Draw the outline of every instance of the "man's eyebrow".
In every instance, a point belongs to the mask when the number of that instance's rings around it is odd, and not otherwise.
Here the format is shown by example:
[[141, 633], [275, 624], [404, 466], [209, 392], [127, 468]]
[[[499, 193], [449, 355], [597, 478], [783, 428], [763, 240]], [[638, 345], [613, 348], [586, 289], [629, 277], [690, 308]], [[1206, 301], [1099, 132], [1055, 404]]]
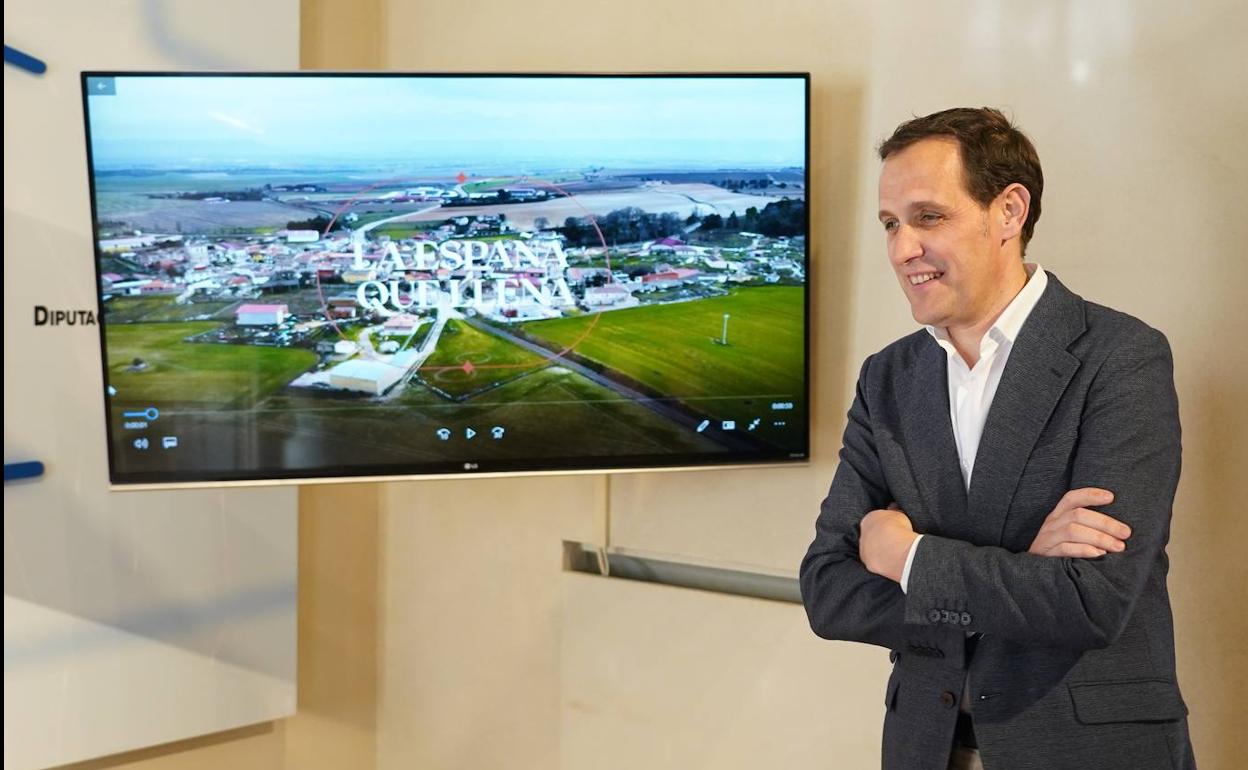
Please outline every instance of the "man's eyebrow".
[[[943, 210], [947, 208], [944, 204], [933, 200], [919, 200], [908, 204], [904, 207], [912, 210], [917, 209], [931, 208]], [[888, 216], [894, 216], [888, 209], [880, 209], [876, 217], [882, 219]]]

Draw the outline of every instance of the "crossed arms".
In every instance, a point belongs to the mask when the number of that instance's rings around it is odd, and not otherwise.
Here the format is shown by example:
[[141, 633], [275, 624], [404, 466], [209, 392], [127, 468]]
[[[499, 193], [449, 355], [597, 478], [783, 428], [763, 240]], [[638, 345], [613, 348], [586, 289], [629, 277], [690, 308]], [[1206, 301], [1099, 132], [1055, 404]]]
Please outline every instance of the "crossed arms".
[[918, 543], [905, 594], [897, 583], [914, 533], [904, 512], [894, 508], [875, 447], [863, 384], [869, 362], [865, 363], [848, 417], [839, 464], [816, 522], [816, 535], [800, 567], [800, 588], [813, 631], [824, 638], [857, 641], [902, 650], [909, 624], [931, 624], [930, 611], [954, 601], [969, 610], [970, 623], [960, 628], [1027, 643], [1086, 649], [1109, 646], [1120, 636], [1168, 539], [1171, 507], [1180, 469], [1179, 423], [1171, 354], [1163, 334], [1145, 326], [1111, 353], [1089, 387], [1071, 470], [1071, 488], [1046, 519], [1027, 552], [1015, 553], [999, 547], [981, 546], [929, 533]]

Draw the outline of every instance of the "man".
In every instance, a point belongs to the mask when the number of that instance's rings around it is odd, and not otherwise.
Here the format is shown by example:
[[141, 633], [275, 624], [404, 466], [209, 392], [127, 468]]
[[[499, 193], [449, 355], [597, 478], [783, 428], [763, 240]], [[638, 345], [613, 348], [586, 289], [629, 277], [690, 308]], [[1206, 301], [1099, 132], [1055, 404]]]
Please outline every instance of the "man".
[[986, 109], [951, 109], [903, 123], [881, 147], [880, 213], [890, 261], [917, 322], [926, 326], [867, 358], [862, 367], [835, 475], [799, 576], [811, 627], [821, 637], [887, 646], [894, 665], [886, 690], [882, 765], [888, 770], [942, 770], [946, 768], [1147, 770], [1195, 767], [1175, 667], [1165, 548], [1180, 465], [1180, 430], [1170, 351], [1164, 335], [1132, 317], [1083, 300], [1023, 256], [1039, 216], [1043, 177], [1033, 145], [999, 111]]

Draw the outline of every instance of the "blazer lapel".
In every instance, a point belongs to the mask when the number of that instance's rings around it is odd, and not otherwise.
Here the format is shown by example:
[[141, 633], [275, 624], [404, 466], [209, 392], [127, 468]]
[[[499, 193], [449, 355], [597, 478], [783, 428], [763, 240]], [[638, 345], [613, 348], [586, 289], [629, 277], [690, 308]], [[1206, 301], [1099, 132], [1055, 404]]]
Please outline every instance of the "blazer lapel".
[[966, 520], [975, 537], [967, 539], [980, 545], [999, 545], [1002, 541], [1007, 514], [1028, 457], [1080, 363], [1066, 348], [1087, 329], [1082, 300], [1067, 289], [1050, 272], [1046, 290], [1021, 329], [1010, 353], [982, 432], [967, 498]]
[[954, 537], [962, 535], [967, 500], [951, 424], [947, 374], [947, 357], [943, 349], [929, 337], [923, 343], [908, 367], [902, 371], [896, 392], [906, 395], [898, 406], [905, 453], [925, 507], [926, 521], [920, 522], [934, 531]]

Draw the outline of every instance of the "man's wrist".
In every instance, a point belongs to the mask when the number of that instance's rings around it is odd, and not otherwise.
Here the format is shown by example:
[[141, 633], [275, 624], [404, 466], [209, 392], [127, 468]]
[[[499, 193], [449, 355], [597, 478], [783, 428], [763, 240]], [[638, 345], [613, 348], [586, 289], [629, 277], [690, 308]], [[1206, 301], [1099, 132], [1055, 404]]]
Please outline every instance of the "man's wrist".
[[861, 524], [860, 557], [865, 567], [871, 572], [896, 582], [900, 581], [910, 547], [917, 536], [908, 518], [898, 509], [878, 509], [870, 512], [865, 516]]
[[896, 537], [896, 542], [893, 552], [894, 556], [890, 559], [888, 573], [884, 575], [900, 585], [905, 574], [907, 564], [912, 547], [919, 537], [918, 533], [910, 531], [899, 533]]

